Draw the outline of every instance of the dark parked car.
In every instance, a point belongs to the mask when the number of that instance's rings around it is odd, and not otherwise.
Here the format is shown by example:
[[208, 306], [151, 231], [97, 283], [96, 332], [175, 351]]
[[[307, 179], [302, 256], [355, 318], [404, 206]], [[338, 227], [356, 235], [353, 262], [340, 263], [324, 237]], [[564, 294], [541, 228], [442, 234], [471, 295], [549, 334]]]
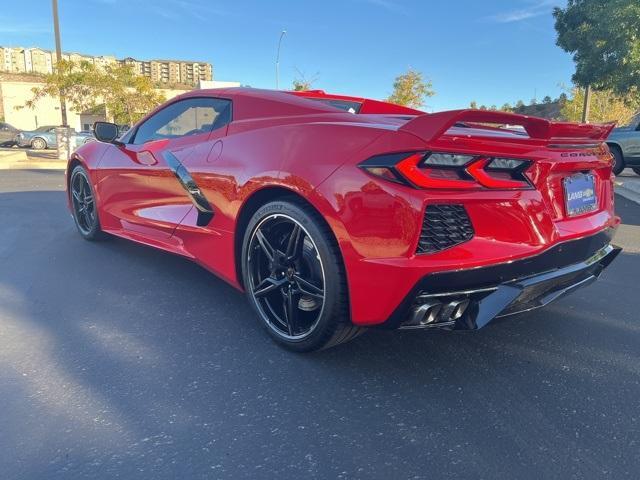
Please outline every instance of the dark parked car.
[[7, 123], [0, 122], [0, 146], [9, 146], [14, 144], [14, 140], [15, 136], [19, 133], [19, 130]]
[[[56, 126], [42, 126], [32, 131], [23, 131], [15, 135], [15, 143], [21, 147], [29, 147], [38, 150], [57, 147], [56, 133], [55, 132]], [[91, 132], [76, 132], [72, 128], [71, 133], [71, 145], [74, 149], [88, 142], [95, 140]]]
[[606, 141], [615, 159], [613, 171], [616, 175], [622, 172], [624, 168], [632, 168], [635, 173], [640, 175], [640, 113], [626, 126], [615, 128], [609, 136]]

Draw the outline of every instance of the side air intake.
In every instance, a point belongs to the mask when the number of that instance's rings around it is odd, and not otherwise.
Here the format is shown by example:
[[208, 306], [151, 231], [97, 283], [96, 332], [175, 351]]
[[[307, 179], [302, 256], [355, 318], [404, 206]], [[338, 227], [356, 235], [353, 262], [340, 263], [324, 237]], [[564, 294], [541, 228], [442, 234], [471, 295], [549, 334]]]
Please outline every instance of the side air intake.
[[465, 242], [469, 240], [473, 237], [474, 233], [473, 227], [464, 206], [456, 204], [435, 204], [427, 206], [424, 217], [422, 229], [416, 253], [419, 254], [426, 254], [438, 252]]

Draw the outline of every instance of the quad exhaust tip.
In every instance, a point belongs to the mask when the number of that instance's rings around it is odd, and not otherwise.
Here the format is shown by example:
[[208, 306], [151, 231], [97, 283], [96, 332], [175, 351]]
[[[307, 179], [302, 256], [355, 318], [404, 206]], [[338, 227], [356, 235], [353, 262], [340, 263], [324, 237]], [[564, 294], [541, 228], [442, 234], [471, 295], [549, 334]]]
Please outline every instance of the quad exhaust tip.
[[400, 329], [432, 328], [443, 327], [449, 327], [455, 324], [458, 319], [462, 318], [470, 304], [470, 298], [466, 297], [443, 301], [435, 300], [431, 300], [416, 306], [412, 311], [410, 319], [401, 325]]

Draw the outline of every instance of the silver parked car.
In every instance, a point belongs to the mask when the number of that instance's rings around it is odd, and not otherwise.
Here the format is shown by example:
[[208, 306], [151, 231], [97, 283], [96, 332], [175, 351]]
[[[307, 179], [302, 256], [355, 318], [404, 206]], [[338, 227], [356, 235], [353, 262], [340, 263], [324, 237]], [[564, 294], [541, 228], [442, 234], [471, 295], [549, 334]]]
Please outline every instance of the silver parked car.
[[[57, 148], [57, 143], [55, 130], [56, 126], [43, 126], [31, 131], [22, 131], [15, 136], [15, 143], [20, 147], [29, 147], [37, 150], [51, 148]], [[96, 139], [91, 132], [76, 132], [71, 128], [71, 137], [70, 142], [73, 149]]]
[[624, 168], [632, 168], [635, 173], [640, 175], [640, 113], [633, 118], [629, 125], [614, 129], [606, 141], [615, 159], [613, 171], [616, 175], [622, 172]]

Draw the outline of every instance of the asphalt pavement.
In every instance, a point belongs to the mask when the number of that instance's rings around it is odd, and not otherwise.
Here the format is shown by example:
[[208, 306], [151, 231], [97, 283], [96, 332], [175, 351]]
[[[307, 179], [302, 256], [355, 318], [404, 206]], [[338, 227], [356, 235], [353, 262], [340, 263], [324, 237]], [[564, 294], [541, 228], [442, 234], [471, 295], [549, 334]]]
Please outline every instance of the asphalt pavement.
[[[640, 296], [637, 289], [640, 255], [624, 252], [596, 283], [540, 311], [498, 321], [475, 333], [373, 331], [343, 346], [315, 354], [298, 355], [280, 349], [263, 333], [243, 295], [189, 261], [118, 239], [93, 244], [80, 239], [66, 210], [62, 171], [0, 171], [0, 478], [5, 479], [243, 479], [359, 478], [400, 479], [436, 478], [537, 479], [640, 478]], [[616, 204], [629, 234], [623, 239], [630, 252], [640, 252], [640, 206], [619, 197]]]

